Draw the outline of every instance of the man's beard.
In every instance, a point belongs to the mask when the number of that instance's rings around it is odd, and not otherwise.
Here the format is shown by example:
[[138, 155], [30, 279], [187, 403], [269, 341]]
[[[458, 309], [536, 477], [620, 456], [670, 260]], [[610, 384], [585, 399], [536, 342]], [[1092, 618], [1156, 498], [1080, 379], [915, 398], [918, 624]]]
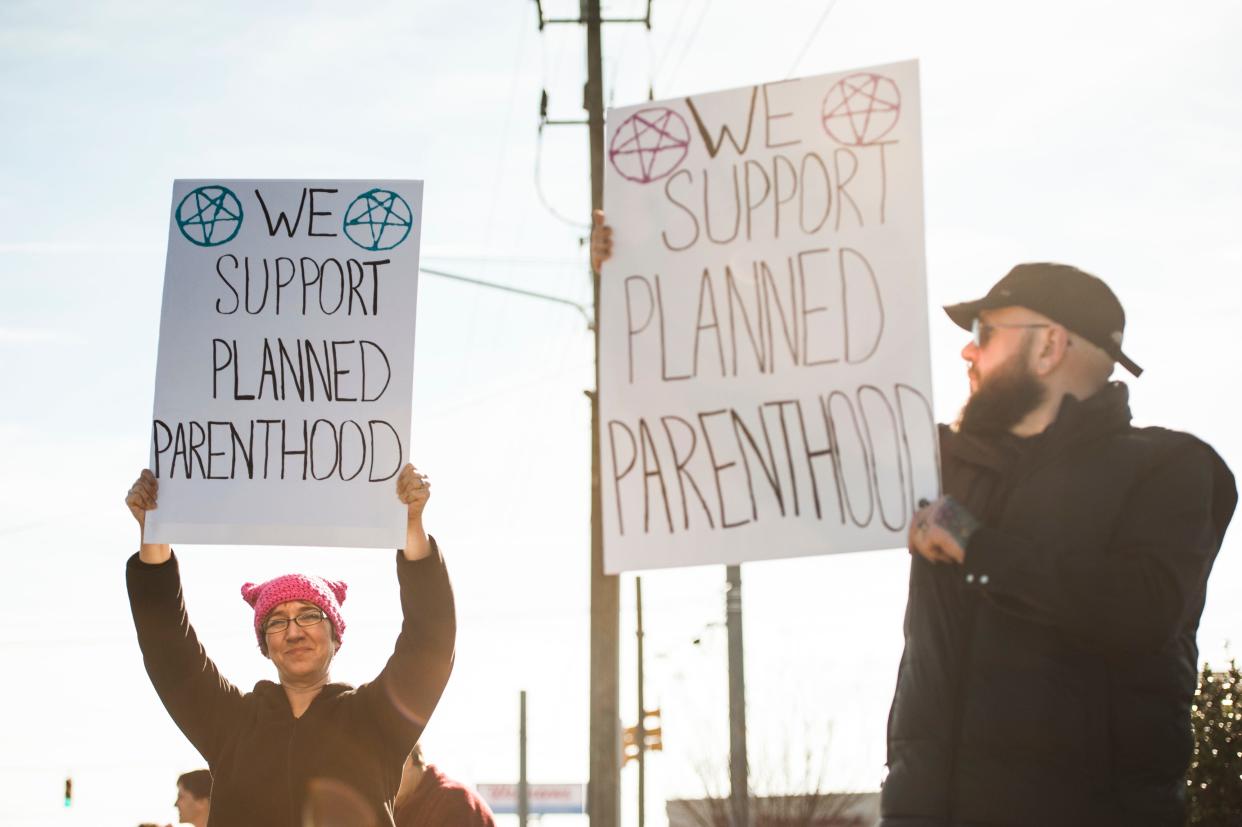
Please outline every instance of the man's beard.
[[1046, 389], [1030, 369], [1028, 363], [1028, 348], [1024, 348], [1007, 359], [986, 381], [980, 381], [976, 390], [967, 401], [959, 416], [958, 428], [965, 433], [992, 434], [1007, 432], [1041, 404], [1046, 396]]

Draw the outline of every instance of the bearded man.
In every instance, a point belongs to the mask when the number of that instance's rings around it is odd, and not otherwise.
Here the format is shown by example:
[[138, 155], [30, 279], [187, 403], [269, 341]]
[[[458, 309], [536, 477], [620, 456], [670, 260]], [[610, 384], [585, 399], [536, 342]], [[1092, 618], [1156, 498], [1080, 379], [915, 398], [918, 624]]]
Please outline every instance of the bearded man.
[[888, 726], [888, 775], [882, 793], [882, 827], [1183, 825], [1185, 816], [1185, 775], [1193, 747], [1189, 716], [1197, 678], [1196, 630], [1204, 604], [1206, 581], [1238, 499], [1233, 476], [1213, 449], [1189, 434], [1131, 425], [1127, 387], [1109, 378], [1117, 362], [1137, 377], [1142, 371], [1121, 349], [1125, 318], [1121, 304], [1106, 283], [1071, 266], [1027, 263], [1014, 268], [983, 299], [945, 307], [951, 320], [974, 335], [963, 351], [972, 391], [955, 428], [941, 427], [943, 498], [917, 511], [908, 537], [912, 558], [904, 649]]

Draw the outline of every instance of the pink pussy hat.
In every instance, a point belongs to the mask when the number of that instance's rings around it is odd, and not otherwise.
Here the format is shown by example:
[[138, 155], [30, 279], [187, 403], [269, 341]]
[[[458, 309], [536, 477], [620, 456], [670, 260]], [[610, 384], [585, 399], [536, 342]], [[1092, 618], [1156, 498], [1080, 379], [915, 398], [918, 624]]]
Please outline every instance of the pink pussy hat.
[[241, 588], [241, 595], [255, 611], [254, 626], [260, 649], [266, 654], [266, 642], [262, 627], [263, 622], [275, 607], [288, 601], [306, 601], [320, 608], [332, 623], [336, 639], [342, 641], [346, 626], [340, 610], [348, 588], [345, 582], [327, 580], [318, 576], [299, 574], [287, 574], [258, 585], [247, 582]]

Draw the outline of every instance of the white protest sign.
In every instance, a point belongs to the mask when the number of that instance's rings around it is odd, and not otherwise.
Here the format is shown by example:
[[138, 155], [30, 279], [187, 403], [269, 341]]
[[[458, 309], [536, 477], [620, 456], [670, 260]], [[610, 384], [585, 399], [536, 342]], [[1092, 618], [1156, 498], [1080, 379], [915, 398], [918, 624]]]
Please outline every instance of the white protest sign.
[[938, 449], [931, 400], [917, 62], [902, 63], [609, 110], [604, 210], [614, 231], [615, 253], [601, 273], [600, 352], [600, 431], [606, 572], [901, 547], [917, 500], [939, 496]]
[[147, 515], [146, 539], [153, 542], [401, 547], [405, 537], [405, 510], [395, 496], [395, 477], [408, 458], [422, 198], [422, 181], [179, 180], [174, 183], [160, 332], [150, 460], [160, 485], [157, 509]]

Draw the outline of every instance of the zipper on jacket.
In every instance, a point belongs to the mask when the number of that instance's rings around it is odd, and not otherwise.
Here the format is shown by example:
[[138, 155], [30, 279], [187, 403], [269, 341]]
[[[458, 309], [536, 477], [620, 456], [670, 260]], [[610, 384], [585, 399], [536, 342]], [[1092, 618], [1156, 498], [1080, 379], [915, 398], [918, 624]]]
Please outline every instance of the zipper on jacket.
[[[955, 824], [958, 816], [959, 798], [958, 782], [960, 753], [963, 736], [966, 691], [969, 679], [977, 620], [982, 599], [977, 592], [967, 592], [968, 605], [963, 648], [960, 666], [958, 690], [955, 694], [952, 725], [953, 738], [950, 751], [949, 800], [949, 824]], [[979, 516], [984, 523], [998, 519], [1012, 496], [1018, 480], [1022, 477], [1027, 456], [1021, 454], [1011, 460], [998, 476], [996, 487], [989, 495], [987, 513]]]
[[287, 755], [288, 804], [289, 808], [290, 827], [299, 827], [300, 815], [296, 812], [293, 764], [294, 754], [294, 743], [297, 725], [297, 718], [292, 718], [288, 742]]
[[967, 598], [970, 602], [964, 637], [965, 645], [962, 653], [958, 685], [954, 700], [952, 726], [953, 738], [950, 751], [950, 768], [948, 796], [949, 805], [948, 812], [949, 824], [956, 824], [958, 804], [958, 790], [959, 756], [963, 732], [966, 689], [969, 674], [974, 634], [979, 606], [977, 595], [971, 594]]

